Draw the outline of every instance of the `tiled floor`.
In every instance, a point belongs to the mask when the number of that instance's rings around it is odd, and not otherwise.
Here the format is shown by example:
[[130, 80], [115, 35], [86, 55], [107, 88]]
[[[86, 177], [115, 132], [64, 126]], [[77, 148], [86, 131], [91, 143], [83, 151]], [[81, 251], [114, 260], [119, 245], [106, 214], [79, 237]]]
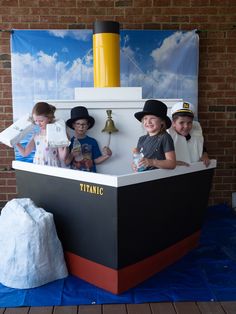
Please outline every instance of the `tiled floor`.
[[0, 308], [0, 314], [69, 314], [199, 314], [197, 313], [206, 314], [236, 314], [236, 302], [184, 302], [168, 303], [164, 302], [162, 303], [156, 303], [134, 304], [116, 304], [94, 305], [67, 306], [33, 307], [4, 308]]

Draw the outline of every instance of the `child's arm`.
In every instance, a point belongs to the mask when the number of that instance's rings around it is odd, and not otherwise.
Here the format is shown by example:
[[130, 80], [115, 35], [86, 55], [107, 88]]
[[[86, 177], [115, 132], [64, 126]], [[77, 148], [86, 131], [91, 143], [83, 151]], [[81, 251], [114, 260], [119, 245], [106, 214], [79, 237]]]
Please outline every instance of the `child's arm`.
[[139, 166], [152, 167], [158, 168], [161, 169], [174, 169], [176, 166], [176, 158], [174, 150], [169, 152], [166, 152], [165, 155], [166, 159], [164, 160], [153, 159], [143, 158], [140, 161]]
[[105, 146], [102, 151], [103, 155], [95, 159], [94, 158], [94, 163], [97, 164], [99, 164], [103, 162], [111, 157], [112, 153], [111, 149], [109, 147]]
[[[76, 151], [73, 150], [73, 148], [70, 152], [68, 147], [67, 152], [67, 153], [64, 160], [63, 160], [66, 166], [67, 166], [73, 162], [73, 165], [77, 168], [79, 169], [81, 166], [81, 159], [80, 161], [76, 161], [76, 156], [77, 158], [80, 154], [80, 152]], [[92, 163], [92, 161], [90, 162]], [[92, 166], [92, 164], [90, 165]]]
[[24, 147], [19, 143], [16, 144], [16, 146], [20, 154], [24, 157], [28, 156], [33, 150], [35, 147], [34, 138], [32, 138], [29, 142], [26, 147]]
[[60, 161], [66, 162], [66, 158], [67, 159], [69, 154], [68, 147], [58, 147], [58, 154]]
[[200, 159], [202, 161], [203, 161], [204, 164], [207, 168], [209, 166], [210, 162], [210, 160], [207, 152], [205, 151], [204, 151]]
[[190, 166], [190, 164], [186, 162], [177, 160], [176, 163], [176, 165], [181, 166]]
[[70, 153], [68, 149], [67, 154], [64, 161], [65, 165], [67, 165], [67, 166], [71, 163], [74, 158], [74, 157], [71, 152]]

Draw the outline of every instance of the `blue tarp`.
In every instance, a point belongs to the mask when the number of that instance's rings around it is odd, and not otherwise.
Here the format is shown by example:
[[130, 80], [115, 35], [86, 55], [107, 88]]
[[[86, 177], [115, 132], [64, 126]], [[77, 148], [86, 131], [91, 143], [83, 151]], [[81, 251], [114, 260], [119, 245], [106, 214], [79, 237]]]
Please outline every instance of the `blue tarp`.
[[63, 280], [58, 280], [46, 285], [32, 289], [14, 289], [8, 288], [0, 284], [0, 307], [37, 306], [68, 305], [93, 304], [118, 303], [137, 303], [167, 301], [232, 301], [236, 299], [236, 214], [228, 205], [223, 204], [217, 206], [209, 207], [202, 231], [199, 247], [193, 250], [177, 262], [136, 287], [131, 289], [126, 292], [119, 295], [114, 295], [71, 275]]

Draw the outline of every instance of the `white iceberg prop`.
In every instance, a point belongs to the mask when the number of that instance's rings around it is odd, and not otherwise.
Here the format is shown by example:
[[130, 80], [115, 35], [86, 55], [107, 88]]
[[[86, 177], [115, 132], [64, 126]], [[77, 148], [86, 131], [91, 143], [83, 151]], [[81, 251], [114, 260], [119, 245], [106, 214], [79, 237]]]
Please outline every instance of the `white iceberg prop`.
[[37, 287], [58, 279], [65, 278], [68, 274], [67, 268], [65, 263], [62, 246], [58, 238], [52, 214], [45, 211], [44, 209], [36, 207], [30, 198], [20, 198], [9, 201], [2, 210], [0, 218], [0, 282], [4, 285], [13, 288], [25, 289]]

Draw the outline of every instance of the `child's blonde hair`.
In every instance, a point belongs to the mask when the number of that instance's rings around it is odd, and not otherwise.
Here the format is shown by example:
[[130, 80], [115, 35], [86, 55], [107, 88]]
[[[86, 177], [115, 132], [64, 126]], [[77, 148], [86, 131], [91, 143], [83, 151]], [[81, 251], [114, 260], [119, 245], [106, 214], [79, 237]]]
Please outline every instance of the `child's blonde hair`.
[[55, 115], [56, 107], [45, 102], [39, 102], [37, 103], [36, 103], [32, 110], [32, 116], [34, 115], [43, 116], [47, 117], [49, 119], [50, 123], [55, 119]]
[[161, 120], [161, 126], [160, 130], [158, 134], [162, 134], [166, 132], [167, 129], [166, 122], [164, 119], [160, 118]]
[[[161, 121], [161, 127], [157, 135], [160, 135], [166, 132], [167, 129], [166, 122], [163, 118], [159, 117], [159, 118]], [[143, 117], [141, 121], [143, 124]]]

